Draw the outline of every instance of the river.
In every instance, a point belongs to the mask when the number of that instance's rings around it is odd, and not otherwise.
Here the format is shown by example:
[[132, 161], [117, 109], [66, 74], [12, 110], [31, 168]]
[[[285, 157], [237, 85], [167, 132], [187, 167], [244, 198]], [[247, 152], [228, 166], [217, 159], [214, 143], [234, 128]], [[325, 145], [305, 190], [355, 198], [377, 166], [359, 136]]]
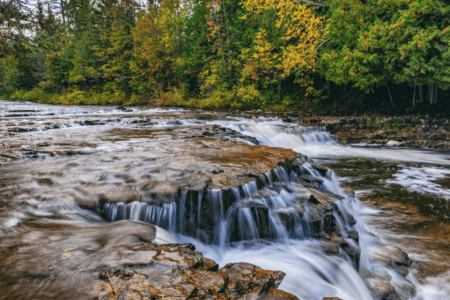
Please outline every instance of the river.
[[[339, 145], [323, 128], [304, 127], [297, 123], [286, 123], [277, 118], [253, 117], [248, 114], [231, 114], [169, 109], [53, 106], [19, 102], [0, 101], [0, 146], [2, 162], [0, 166], [0, 214], [1, 234], [9, 234], [21, 227], [33, 231], [32, 220], [44, 218], [92, 223], [125, 219], [143, 220], [167, 228], [179, 242], [192, 242], [196, 249], [222, 266], [231, 262], [248, 262], [269, 270], [280, 270], [287, 274], [280, 287], [304, 300], [320, 300], [324, 297], [340, 297], [345, 300], [377, 299], [376, 288], [383, 290], [384, 283], [396, 290], [384, 299], [439, 300], [450, 299], [450, 166], [450, 152], [425, 149], [356, 147]], [[269, 183], [261, 190], [249, 181], [241, 192], [233, 190], [237, 201], [226, 210], [220, 189], [209, 189], [207, 198], [213, 200], [214, 227], [210, 236], [197, 225], [192, 234], [187, 234], [190, 220], [184, 218], [188, 205], [185, 193], [177, 203], [170, 199], [158, 206], [146, 204], [138, 190], [149, 178], [163, 182], [182, 177], [195, 185], [198, 179], [189, 177], [189, 170], [207, 168], [207, 163], [196, 160], [190, 152], [200, 152], [199, 157], [206, 154], [187, 138], [210, 135], [206, 130], [223, 128], [221, 141], [252, 145], [256, 144], [293, 150], [331, 169], [320, 175], [309, 162], [304, 163], [301, 171], [320, 179], [321, 190], [341, 197], [333, 208], [342, 237], [361, 253], [357, 264], [346, 254], [329, 255], [308, 226], [308, 205], [302, 218], [290, 229], [281, 223], [278, 212], [297, 210], [294, 198], [302, 194], [304, 190], [295, 182], [293, 174], [284, 174], [284, 168], [276, 168], [278, 178], [284, 178], [283, 188], [279, 189]], [[263, 237], [248, 204], [269, 207], [270, 238]], [[391, 266], [388, 257], [397, 255], [400, 248], [407, 253], [412, 262], [409, 266]], [[186, 213], [199, 225], [204, 217], [200, 212], [203, 196], [198, 194], [198, 212]], [[89, 209], [90, 202], [99, 203], [103, 198], [108, 202], [101, 212]], [[239, 240], [235, 241], [230, 233], [236, 219], [239, 224]], [[188, 165], [181, 170], [172, 165], [173, 155]], [[354, 228], [358, 233], [357, 245], [350, 236]], [[221, 150], [219, 146], [202, 144], [202, 148]], [[354, 225], [348, 216], [357, 220]], [[355, 193], [348, 192], [349, 186]]]

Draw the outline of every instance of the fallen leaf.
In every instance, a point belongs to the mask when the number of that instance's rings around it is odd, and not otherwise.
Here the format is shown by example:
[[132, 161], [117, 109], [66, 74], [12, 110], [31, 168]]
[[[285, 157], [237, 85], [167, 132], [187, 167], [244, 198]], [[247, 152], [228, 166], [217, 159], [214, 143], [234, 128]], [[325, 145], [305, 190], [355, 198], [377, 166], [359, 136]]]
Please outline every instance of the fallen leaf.
[[71, 257], [71, 253], [67, 253], [69, 252], [65, 253], [62, 253], [62, 256], [67, 257]]

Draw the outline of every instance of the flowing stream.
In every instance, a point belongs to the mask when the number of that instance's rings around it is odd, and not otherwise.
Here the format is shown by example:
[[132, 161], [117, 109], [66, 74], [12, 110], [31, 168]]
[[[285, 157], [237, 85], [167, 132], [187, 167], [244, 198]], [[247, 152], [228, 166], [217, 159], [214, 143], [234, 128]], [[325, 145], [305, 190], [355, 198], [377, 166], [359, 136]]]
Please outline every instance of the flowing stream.
[[[339, 145], [324, 128], [312, 128], [284, 122], [277, 118], [253, 118], [210, 114], [195, 111], [100, 107], [67, 107], [0, 101], [0, 145], [2, 149], [0, 219], [2, 232], [10, 232], [26, 218], [52, 215], [87, 222], [115, 221], [129, 219], [152, 223], [167, 229], [181, 242], [194, 243], [196, 249], [222, 266], [231, 262], [249, 262], [266, 269], [284, 271], [287, 275], [279, 288], [296, 295], [303, 300], [320, 300], [324, 297], [340, 297], [345, 300], [377, 299], [363, 278], [382, 278], [394, 288], [399, 298], [391, 299], [438, 300], [450, 299], [450, 262], [448, 228], [450, 221], [450, 167], [449, 152], [428, 150], [381, 148], [364, 148]], [[274, 169], [274, 173], [263, 174], [239, 188], [231, 188], [233, 203], [227, 203], [219, 188], [195, 194], [182, 191], [177, 202], [169, 199], [165, 203], [153, 204], [142, 201], [152, 195], [137, 195], [131, 187], [140, 185], [147, 173], [156, 172], [166, 180], [171, 175], [168, 167], [162, 167], [156, 171], [147, 165], [168, 153], [182, 155], [187, 148], [176, 149], [164, 146], [173, 129], [189, 131], [218, 125], [231, 135], [225, 139], [295, 150], [332, 169], [322, 174], [312, 167], [311, 162], [304, 162], [300, 169], [293, 171], [281, 166]], [[331, 193], [339, 198], [330, 209], [338, 228], [349, 247], [361, 254], [357, 263], [347, 254], [327, 255], [312, 225], [316, 214], [311, 204], [298, 205], [297, 198], [305, 195], [305, 189], [297, 182], [300, 175], [310, 176], [320, 182], [319, 190]], [[414, 262], [402, 277], [403, 270], [382, 263], [380, 257], [389, 257], [393, 246], [400, 247]], [[82, 194], [96, 203], [104, 201], [89, 190], [100, 191], [106, 187], [117, 187], [107, 199], [118, 197], [118, 201], [109, 201], [96, 213], [86, 209], [78, 200]], [[205, 204], [212, 206], [208, 211], [215, 223], [210, 233], [203, 228]], [[142, 133], [143, 128], [162, 128], [163, 133]], [[282, 215], [294, 216], [289, 226], [280, 221]], [[358, 233], [359, 244], [350, 236], [355, 229]], [[354, 195], [341, 186], [351, 186], [355, 191]], [[264, 219], [262, 207], [268, 209], [268, 217]], [[39, 147], [47, 151], [34, 151], [33, 145]], [[102, 184], [91, 185], [99, 177]], [[417, 227], [426, 223], [426, 231]], [[188, 176], [182, 172], [172, 176]], [[242, 135], [234, 138], [233, 131]], [[441, 245], [432, 248], [433, 242]]]

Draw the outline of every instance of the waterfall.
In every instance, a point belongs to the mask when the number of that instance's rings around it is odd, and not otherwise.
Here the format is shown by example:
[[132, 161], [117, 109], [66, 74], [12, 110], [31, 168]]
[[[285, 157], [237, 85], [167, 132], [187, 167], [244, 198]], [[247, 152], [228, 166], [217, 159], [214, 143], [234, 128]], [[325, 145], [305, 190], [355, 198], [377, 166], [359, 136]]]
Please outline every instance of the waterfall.
[[183, 191], [182, 191], [179, 203], [180, 208], [179, 211], [179, 218], [178, 216], [179, 222], [179, 231], [180, 233], [184, 233], [185, 229], [185, 223], [186, 225], [185, 218], [185, 204], [187, 193], [187, 191], [185, 190]]
[[[312, 178], [321, 182], [320, 188], [325, 191], [332, 191], [337, 195], [342, 194], [333, 172], [329, 171], [323, 176], [308, 163], [303, 163], [302, 167], [290, 171], [284, 166], [278, 166], [270, 172], [260, 175], [257, 180], [250, 181], [239, 187], [230, 188], [225, 194], [221, 189], [216, 189], [196, 192], [185, 190], [181, 192], [178, 201], [156, 205], [142, 202], [122, 203], [105, 203], [101, 213], [107, 221], [129, 219], [143, 221], [157, 225], [172, 232], [195, 237], [205, 242], [227, 247], [232, 243], [243, 241], [255, 241], [261, 239], [284, 241], [291, 239], [306, 239], [321, 236], [324, 231], [329, 231], [336, 227], [343, 237], [347, 237], [346, 232], [350, 225], [348, 208], [344, 206], [342, 200], [335, 199], [332, 205], [325, 205], [331, 213], [317, 211], [312, 204], [307, 201], [309, 194], [304, 194], [305, 190], [300, 180]], [[227, 195], [226, 202], [223, 195]], [[289, 174], [294, 172], [295, 176]]]

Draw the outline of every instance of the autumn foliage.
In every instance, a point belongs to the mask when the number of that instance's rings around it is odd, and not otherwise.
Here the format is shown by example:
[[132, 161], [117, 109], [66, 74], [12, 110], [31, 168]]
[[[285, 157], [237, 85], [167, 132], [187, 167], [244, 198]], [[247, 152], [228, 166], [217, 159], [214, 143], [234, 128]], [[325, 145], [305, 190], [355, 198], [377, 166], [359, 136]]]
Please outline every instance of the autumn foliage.
[[134, 0], [71, 0], [61, 7], [40, 4], [36, 13], [30, 13], [18, 2], [0, 3], [0, 94], [10, 98], [67, 104], [96, 104], [131, 103], [206, 107], [237, 108], [293, 109], [326, 103], [336, 107], [344, 103], [384, 103], [394, 106], [402, 99], [418, 105], [441, 103], [450, 87], [450, 6], [443, 0], [325, 0], [321, 2], [305, 0], [174, 0], [145, 2]]

